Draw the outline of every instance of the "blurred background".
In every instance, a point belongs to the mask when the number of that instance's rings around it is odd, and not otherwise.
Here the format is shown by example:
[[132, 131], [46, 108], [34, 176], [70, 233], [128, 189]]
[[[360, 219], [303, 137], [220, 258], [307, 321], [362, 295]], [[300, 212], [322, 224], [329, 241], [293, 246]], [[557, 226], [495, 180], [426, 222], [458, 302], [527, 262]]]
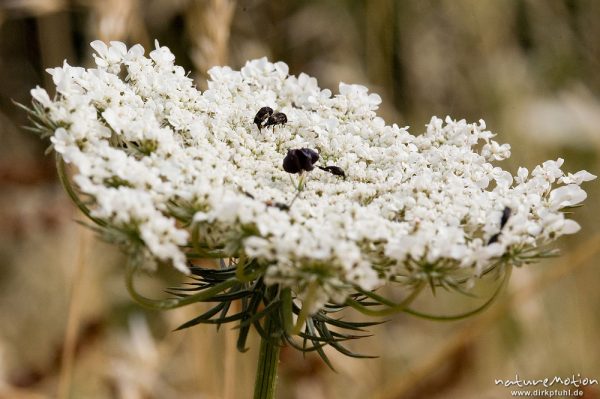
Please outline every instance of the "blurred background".
[[[67, 61], [72, 65], [91, 66], [91, 40], [118, 40], [152, 49], [155, 38], [175, 52], [177, 63], [189, 70], [200, 88], [205, 87], [206, 69], [214, 65], [242, 66], [246, 60], [263, 56], [287, 62], [293, 75], [305, 72], [318, 78], [321, 86], [337, 91], [338, 81], [364, 84], [384, 98], [380, 113], [389, 124], [410, 125], [413, 134], [420, 134], [432, 115], [475, 121], [484, 119], [500, 141], [512, 144], [513, 157], [502, 166], [514, 173], [519, 165], [531, 168], [548, 159], [565, 158], [565, 171], [586, 170], [599, 175], [600, 125], [600, 2], [595, 0], [517, 0], [495, 1], [463, 0], [281, 0], [0, 0], [0, 398], [114, 398], [137, 399], [204, 398], [250, 398], [252, 391], [258, 342], [254, 336], [247, 354], [235, 351], [235, 330], [202, 326], [175, 333], [173, 329], [202, 310], [198, 307], [161, 313], [144, 311], [129, 299], [123, 283], [123, 256], [114, 248], [101, 242], [76, 221], [82, 220], [58, 183], [52, 157], [43, 153], [48, 144], [22, 129], [28, 119], [12, 102], [30, 104], [29, 90], [38, 84], [52, 92], [52, 83], [44, 70]], [[494, 384], [494, 379], [537, 378], [572, 375], [600, 379], [600, 279], [599, 266], [600, 234], [599, 191], [597, 181], [584, 185], [590, 196], [573, 217], [584, 227], [578, 235], [561, 239], [562, 257], [515, 270], [508, 290], [494, 306], [479, 316], [460, 322], [436, 323], [399, 315], [371, 330], [375, 335], [353, 344], [355, 350], [380, 356], [376, 359], [351, 359], [329, 351], [336, 373], [327, 368], [319, 358], [283, 350], [278, 390], [279, 398], [509, 398], [511, 390]], [[139, 282], [149, 295], [160, 296], [163, 288], [182, 282], [181, 276], [167, 270]], [[451, 312], [467, 309], [473, 304], [460, 298], [442, 296], [419, 304]], [[582, 388], [585, 398], [600, 398], [599, 385]]]

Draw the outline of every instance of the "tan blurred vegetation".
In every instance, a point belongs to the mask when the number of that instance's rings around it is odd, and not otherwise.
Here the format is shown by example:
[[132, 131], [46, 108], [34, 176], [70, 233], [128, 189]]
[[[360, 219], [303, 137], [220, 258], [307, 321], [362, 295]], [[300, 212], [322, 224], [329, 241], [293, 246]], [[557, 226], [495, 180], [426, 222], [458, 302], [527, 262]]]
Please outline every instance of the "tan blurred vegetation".
[[[45, 144], [20, 128], [28, 122], [11, 101], [29, 103], [29, 89], [38, 84], [52, 89], [45, 68], [61, 64], [90, 65], [91, 53], [88, 43], [96, 38], [143, 44], [148, 50], [156, 39], [176, 53], [177, 63], [192, 71], [202, 89], [207, 67], [222, 63], [238, 69], [247, 59], [264, 56], [289, 63], [292, 74], [306, 72], [317, 77], [322, 86], [336, 89], [338, 81], [366, 84], [385, 99], [381, 112], [389, 123], [413, 126], [412, 133], [419, 133], [432, 115], [487, 121], [488, 127], [513, 146], [512, 171], [519, 165], [531, 167], [548, 159], [565, 158], [566, 171], [583, 169], [598, 175], [600, 140], [600, 1], [591, 0], [524, 0], [490, 1], [468, 0], [317, 0], [280, 1], [252, 0], [0, 0], [0, 332], [0, 398], [246, 398], [251, 396], [257, 348], [256, 339], [247, 354], [235, 353], [233, 331], [202, 326], [181, 332], [170, 331], [199, 309], [184, 309], [165, 313], [147, 312], [130, 302], [123, 285], [122, 256], [74, 221], [81, 219], [57, 183], [51, 157], [43, 155]], [[590, 197], [574, 217], [584, 226], [581, 233], [562, 241], [563, 257], [515, 271], [507, 294], [489, 311], [468, 321], [442, 324], [398, 316], [373, 330], [376, 336], [356, 342], [356, 350], [381, 356], [377, 359], [357, 360], [330, 353], [338, 373], [331, 372], [316, 358], [284, 349], [280, 366], [279, 398], [508, 398], [508, 389], [494, 386], [494, 378], [534, 378], [576, 374], [600, 379], [600, 303], [598, 183], [586, 185]], [[145, 279], [147, 292], [160, 296], [161, 289], [182, 279], [165, 270], [158, 277]], [[435, 300], [445, 312], [471, 304], [443, 295]], [[584, 391], [587, 398], [600, 398], [598, 385]]]

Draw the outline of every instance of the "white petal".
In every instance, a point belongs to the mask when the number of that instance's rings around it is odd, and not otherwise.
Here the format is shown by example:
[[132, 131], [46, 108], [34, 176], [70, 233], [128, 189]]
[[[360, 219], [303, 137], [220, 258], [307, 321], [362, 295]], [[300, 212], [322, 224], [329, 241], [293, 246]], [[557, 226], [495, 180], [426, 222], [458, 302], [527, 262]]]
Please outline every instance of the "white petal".
[[577, 185], [573, 184], [570, 184], [565, 186], [559, 187], [552, 191], [549, 198], [551, 205], [555, 209], [560, 209], [565, 207], [572, 206], [578, 204], [587, 198], [587, 193]]
[[561, 231], [564, 234], [573, 234], [578, 232], [581, 228], [581, 226], [576, 222], [570, 219], [565, 219], [563, 227]]

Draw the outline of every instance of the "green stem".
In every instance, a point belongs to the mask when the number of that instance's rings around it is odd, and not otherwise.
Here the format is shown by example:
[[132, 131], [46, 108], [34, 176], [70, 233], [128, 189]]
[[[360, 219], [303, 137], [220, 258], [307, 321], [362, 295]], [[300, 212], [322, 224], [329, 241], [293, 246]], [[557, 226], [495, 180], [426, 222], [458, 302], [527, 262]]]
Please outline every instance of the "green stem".
[[291, 335], [294, 327], [293, 322], [293, 301], [290, 287], [283, 289], [281, 294], [282, 308], [282, 318], [284, 327], [286, 334]]
[[399, 304], [394, 303], [374, 293], [363, 291], [364, 294], [380, 302], [387, 307], [380, 309], [371, 309], [352, 299], [348, 298], [346, 303], [351, 307], [359, 311], [364, 314], [371, 316], [385, 316], [399, 312], [404, 312], [414, 316], [431, 320], [442, 321], [453, 321], [463, 319], [477, 314], [488, 308], [496, 299], [510, 278], [512, 266], [506, 265], [502, 281], [497, 287], [490, 298], [485, 302], [474, 310], [459, 314], [453, 315], [433, 315], [411, 309], [408, 306], [417, 295], [410, 295], [406, 300]]
[[274, 399], [277, 380], [277, 370], [278, 366], [280, 349], [278, 337], [279, 332], [276, 321], [272, 318], [277, 316], [271, 312], [265, 318], [265, 322], [264, 327], [266, 336], [261, 338], [261, 342], [255, 384], [254, 399]]
[[139, 304], [150, 309], [157, 310], [168, 310], [180, 307], [197, 302], [210, 301], [213, 297], [239, 283], [234, 279], [226, 280], [211, 287], [203, 290], [195, 294], [179, 298], [170, 298], [159, 300], [152, 299], [145, 297], [137, 292], [134, 286], [133, 279], [135, 271], [134, 267], [128, 267], [126, 275], [126, 287], [131, 297]]
[[242, 251], [239, 256], [236, 268], [236, 277], [238, 281], [243, 282], [250, 282], [254, 280], [258, 277], [260, 273], [256, 271], [248, 273], [247, 274], [244, 268], [252, 262], [251, 260], [247, 259], [245, 254]]
[[492, 295], [487, 301], [477, 308], [471, 311], [455, 315], [433, 315], [413, 310], [414, 309], [407, 308], [404, 312], [417, 317], [437, 321], [452, 321], [464, 319], [476, 315], [489, 307], [496, 299], [503, 290], [510, 278], [512, 271], [512, 266], [507, 264], [502, 281], [498, 286]]
[[56, 166], [60, 182], [67, 193], [72, 200], [85, 216], [100, 226], [104, 227], [107, 225], [106, 222], [100, 219], [93, 217], [90, 210], [83, 202], [79, 197], [76, 192], [71, 183], [67, 174], [65, 163], [62, 157], [57, 153], [56, 156]]
[[386, 316], [401, 312], [406, 312], [409, 305], [416, 299], [423, 289], [425, 285], [423, 284], [419, 284], [414, 288], [412, 293], [409, 296], [399, 303], [395, 303], [381, 296], [369, 291], [360, 290], [360, 292], [386, 306], [384, 309], [371, 309], [350, 298], [347, 299], [347, 304], [362, 313], [366, 315], [378, 317], [382, 316]]
[[315, 301], [318, 287], [318, 281], [313, 281], [309, 284], [308, 291], [306, 297], [303, 302], [301, 310], [296, 321], [296, 323], [292, 330], [292, 335], [298, 335], [301, 331], [304, 324], [306, 320], [309, 315], [309, 312]]

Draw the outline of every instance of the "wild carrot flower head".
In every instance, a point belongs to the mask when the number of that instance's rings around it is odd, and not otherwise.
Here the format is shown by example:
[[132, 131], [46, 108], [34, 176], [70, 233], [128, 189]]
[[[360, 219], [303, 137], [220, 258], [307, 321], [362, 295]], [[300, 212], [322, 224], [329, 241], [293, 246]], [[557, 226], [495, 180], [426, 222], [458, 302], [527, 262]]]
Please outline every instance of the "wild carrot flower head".
[[[412, 135], [405, 126], [388, 125], [376, 112], [382, 99], [362, 86], [340, 83], [337, 95], [318, 86], [316, 79], [304, 74], [290, 75], [286, 63], [270, 63], [266, 58], [250, 61], [238, 72], [228, 67], [211, 68], [207, 91], [200, 93], [168, 48], [158, 46], [145, 57], [143, 47], [94, 41], [96, 68], [85, 69], [68, 65], [48, 70], [57, 88], [53, 99], [40, 87], [31, 91], [40, 126], [47, 130], [54, 149], [66, 163], [75, 166], [75, 187], [90, 200], [90, 216], [145, 259], [167, 263], [187, 273], [191, 254], [198, 249], [255, 260], [267, 286], [276, 284], [290, 288], [301, 298], [313, 293], [312, 311], [329, 302], [341, 303], [357, 288], [370, 291], [390, 281], [411, 286], [422, 282], [450, 287], [474, 279], [501, 262], [525, 262], [541, 254], [547, 245], [562, 235], [576, 233], [580, 226], [561, 211], [581, 203], [587, 196], [579, 185], [596, 177], [585, 171], [564, 174], [561, 159], [547, 161], [530, 171], [520, 167], [515, 175], [499, 166], [510, 154], [510, 145], [496, 142], [484, 122], [432, 118], [422, 135]], [[254, 119], [264, 106], [287, 116], [275, 127]]]

